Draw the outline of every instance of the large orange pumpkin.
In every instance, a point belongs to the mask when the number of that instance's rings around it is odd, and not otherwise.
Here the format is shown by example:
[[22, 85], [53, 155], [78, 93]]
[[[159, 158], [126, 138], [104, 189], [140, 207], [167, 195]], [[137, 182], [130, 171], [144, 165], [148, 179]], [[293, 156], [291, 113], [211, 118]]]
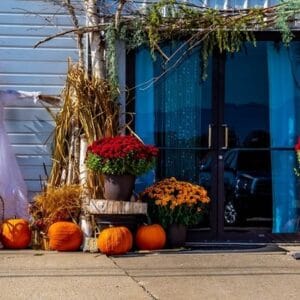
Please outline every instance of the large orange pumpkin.
[[23, 219], [6, 219], [1, 226], [0, 234], [1, 238], [1, 240], [5, 248], [14, 249], [23, 249], [28, 247], [30, 243], [31, 239], [31, 230], [30, 230], [28, 221], [27, 221]]
[[133, 238], [131, 233], [129, 229], [123, 226], [119, 226], [117, 227], [113, 227], [107, 228], [100, 232], [97, 243], [99, 250], [103, 253], [109, 255], [114, 255], [123, 254], [129, 251], [132, 247], [133, 242]]
[[144, 225], [138, 228], [135, 239], [136, 245], [140, 250], [154, 250], [161, 249], [165, 246], [166, 240], [166, 235], [165, 231], [161, 225], [157, 224], [152, 224], [154, 225]]
[[54, 223], [50, 226], [48, 230], [49, 246], [51, 250], [66, 251], [75, 251], [79, 249], [81, 245], [83, 236], [82, 232], [79, 226], [71, 222], [62, 221]]

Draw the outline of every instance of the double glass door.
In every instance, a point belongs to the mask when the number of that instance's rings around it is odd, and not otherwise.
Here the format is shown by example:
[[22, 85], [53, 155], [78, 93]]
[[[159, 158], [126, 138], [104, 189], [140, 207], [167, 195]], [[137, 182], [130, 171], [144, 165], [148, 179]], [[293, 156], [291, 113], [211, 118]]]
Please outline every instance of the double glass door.
[[[270, 42], [258, 42], [256, 47], [247, 44], [241, 52], [230, 55], [221, 55], [217, 53], [210, 59], [207, 70], [207, 79], [203, 81], [201, 75], [201, 56], [197, 50], [191, 53], [176, 66], [171, 68], [159, 59], [154, 62], [149, 58], [146, 49], [141, 49], [136, 56], [136, 84], [138, 85], [152, 77], [156, 78], [167, 69], [166, 75], [150, 87], [136, 91], [136, 131], [146, 142], [155, 143], [160, 149], [160, 159], [155, 173], [140, 180], [141, 186], [169, 176], [203, 185], [207, 189], [211, 200], [209, 211], [201, 223], [189, 230], [189, 241], [198, 241], [210, 239], [259, 240], [274, 239], [274, 233], [293, 233], [299, 230], [298, 212], [299, 208], [298, 181], [294, 171], [296, 164], [294, 146], [300, 125], [296, 118], [300, 111], [300, 92], [298, 78], [300, 84], [300, 44], [296, 42], [288, 49]], [[164, 47], [165, 53], [171, 55], [179, 45], [172, 43]]]

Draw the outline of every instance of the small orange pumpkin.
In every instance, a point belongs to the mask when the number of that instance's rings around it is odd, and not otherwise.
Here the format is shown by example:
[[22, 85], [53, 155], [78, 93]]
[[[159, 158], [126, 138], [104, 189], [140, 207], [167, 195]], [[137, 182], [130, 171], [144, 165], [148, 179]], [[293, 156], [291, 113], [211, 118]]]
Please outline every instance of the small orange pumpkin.
[[153, 224], [151, 225], [142, 225], [142, 226], [138, 228], [135, 239], [136, 245], [140, 250], [154, 250], [161, 249], [165, 246], [166, 240], [166, 235], [165, 231], [161, 225], [157, 224]]
[[31, 241], [31, 232], [28, 221], [23, 219], [6, 219], [1, 226], [0, 234], [1, 238], [1, 240], [5, 248], [12, 249], [23, 249], [28, 247]]
[[81, 245], [83, 236], [82, 232], [79, 226], [71, 222], [62, 221], [54, 223], [49, 227], [48, 232], [49, 242], [49, 246], [51, 250], [66, 251], [75, 251], [79, 249]]
[[97, 243], [99, 250], [103, 253], [109, 255], [114, 255], [123, 254], [129, 251], [132, 247], [133, 241], [133, 237], [129, 229], [123, 226], [119, 226], [117, 227], [113, 227], [107, 228], [100, 232]]

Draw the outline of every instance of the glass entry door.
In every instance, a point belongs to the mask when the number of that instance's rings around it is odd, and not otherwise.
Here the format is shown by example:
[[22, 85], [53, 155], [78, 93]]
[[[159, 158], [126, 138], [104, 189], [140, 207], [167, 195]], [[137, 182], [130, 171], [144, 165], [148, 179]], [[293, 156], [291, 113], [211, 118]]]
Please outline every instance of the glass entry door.
[[299, 181], [294, 170], [297, 165], [294, 147], [300, 132], [299, 112], [300, 84], [300, 42], [293, 42], [288, 48], [280, 44], [270, 41], [259, 41], [256, 46], [247, 45], [238, 53], [231, 55], [214, 57], [219, 62], [217, 68], [218, 79], [216, 88], [219, 92], [216, 96], [218, 116], [214, 119], [217, 125], [217, 194], [217, 238], [225, 240], [262, 241], [271, 241], [282, 238], [277, 234], [284, 235], [284, 239], [294, 239], [286, 234], [300, 232], [299, 203]]
[[[156, 180], [171, 177], [200, 184], [207, 189], [211, 200], [209, 212], [201, 223], [189, 230], [189, 241], [218, 240], [265, 240], [277, 233], [293, 233], [299, 231], [299, 202], [298, 181], [293, 170], [296, 165], [294, 149], [297, 137], [300, 133], [300, 82], [300, 43], [295, 41], [288, 49], [272, 42], [258, 42], [257, 47], [245, 46], [241, 52], [226, 56], [216, 52], [209, 62], [206, 81], [201, 80], [201, 57], [199, 48], [179, 61], [178, 42], [166, 44], [163, 48], [164, 53], [175, 60], [167, 63], [160, 57], [153, 61], [147, 49], [140, 49], [135, 56], [135, 85], [137, 86], [135, 94], [135, 131], [147, 143], [156, 144], [160, 149], [160, 157], [155, 172], [138, 179], [137, 190], [141, 190]], [[150, 84], [152, 78], [160, 79]]]
[[[176, 62], [185, 49], [175, 55], [170, 63], [166, 63], [162, 57], [158, 57], [153, 62], [148, 50], [142, 48], [136, 53], [135, 66], [136, 81], [135, 110], [136, 114], [135, 121], [135, 129], [138, 135], [147, 143], [154, 143], [160, 150], [157, 167], [154, 174], [139, 178], [137, 188], [141, 190], [155, 180], [159, 180], [168, 177], [174, 177], [178, 180], [183, 180], [198, 184], [201, 180], [207, 189], [211, 200], [209, 211], [204, 217], [201, 223], [193, 229], [196, 233], [200, 232], [205, 235], [212, 236], [216, 234], [216, 197], [212, 196], [214, 180], [211, 174], [214, 159], [212, 152], [216, 153], [214, 145], [213, 128], [214, 109], [212, 98], [212, 65], [210, 61], [207, 71], [208, 78], [204, 82], [201, 77], [201, 63], [200, 50], [197, 49], [188, 55], [174, 67], [174, 62]], [[178, 42], [163, 45], [162, 49], [170, 58], [178, 48]], [[156, 83], [149, 85], [149, 79], [160, 78]]]
[[223, 207], [224, 217], [224, 232], [235, 232], [240, 231], [244, 232], [263, 230], [271, 233], [273, 212], [272, 199], [272, 184], [270, 134], [269, 85], [267, 43], [259, 43], [256, 47], [250, 46], [238, 53], [226, 57], [224, 79], [224, 104], [223, 119], [225, 131], [226, 146], [224, 150], [224, 203]]

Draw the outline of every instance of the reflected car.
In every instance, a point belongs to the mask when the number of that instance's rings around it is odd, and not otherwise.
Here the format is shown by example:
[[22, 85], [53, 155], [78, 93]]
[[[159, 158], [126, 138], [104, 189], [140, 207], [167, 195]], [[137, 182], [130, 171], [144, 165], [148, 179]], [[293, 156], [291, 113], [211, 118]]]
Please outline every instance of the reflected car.
[[[237, 225], [245, 223], [248, 219], [253, 218], [264, 220], [272, 218], [272, 193], [271, 166], [270, 151], [262, 149], [251, 149], [232, 149], [227, 151], [224, 155], [224, 187], [225, 191], [224, 218], [225, 225]], [[212, 178], [211, 176], [212, 156], [208, 155], [202, 162], [200, 166], [199, 184], [203, 186], [210, 191]]]

